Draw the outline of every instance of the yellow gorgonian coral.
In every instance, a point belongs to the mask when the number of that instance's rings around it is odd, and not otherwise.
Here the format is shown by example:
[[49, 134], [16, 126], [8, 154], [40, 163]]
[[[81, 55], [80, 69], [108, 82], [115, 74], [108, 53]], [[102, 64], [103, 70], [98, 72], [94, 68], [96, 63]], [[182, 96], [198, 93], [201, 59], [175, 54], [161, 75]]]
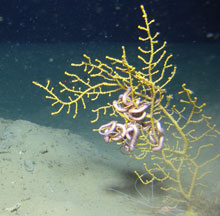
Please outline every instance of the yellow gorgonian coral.
[[[120, 94], [105, 105], [92, 110], [97, 116], [92, 122], [98, 121], [101, 117], [102, 111], [105, 115], [109, 109], [112, 121], [101, 126], [98, 131], [104, 138], [105, 142], [115, 142], [134, 159], [147, 159], [144, 163], [145, 170], [151, 178], [145, 181], [142, 175], [135, 171], [140, 180], [144, 184], [148, 184], [155, 180], [161, 181], [170, 180], [169, 186], [162, 186], [162, 190], [176, 192], [177, 195], [170, 198], [177, 203], [184, 202], [190, 205], [190, 201], [196, 186], [204, 186], [201, 180], [211, 171], [201, 171], [204, 166], [216, 159], [219, 155], [213, 157], [201, 162], [200, 157], [201, 151], [205, 151], [213, 145], [209, 143], [201, 145], [200, 141], [205, 138], [210, 136], [215, 137], [219, 132], [215, 129], [215, 125], [210, 124], [211, 117], [206, 116], [203, 112], [204, 104], [198, 105], [197, 98], [192, 96], [192, 91], [186, 87], [186, 84], [182, 84], [181, 89], [178, 93], [181, 98], [177, 105], [171, 103], [172, 96], [166, 94], [166, 87], [172, 80], [176, 72], [176, 67], [169, 62], [173, 55], [167, 53], [165, 49], [167, 42], [159, 43], [157, 39], [159, 33], [151, 34], [150, 27], [156, 20], [149, 20], [143, 6], [141, 8], [143, 14], [144, 26], [137, 26], [144, 35], [143, 37], [139, 37], [139, 41], [143, 43], [144, 47], [137, 47], [140, 53], [137, 57], [137, 62], [142, 64], [141, 69], [129, 64], [127, 58], [126, 49], [122, 45], [122, 54], [121, 59], [106, 56], [106, 60], [111, 63], [104, 63], [96, 58], [93, 62], [89, 56], [84, 55], [84, 60], [79, 64], [70, 64], [75, 68], [82, 68], [89, 78], [83, 79], [76, 73], [64, 72], [72, 81], [72, 86], [67, 86], [64, 82], [59, 82], [61, 95], [54, 94], [54, 89], [48, 80], [46, 86], [34, 81], [33, 84], [45, 90], [48, 94], [46, 98], [52, 100], [52, 106], [57, 105], [59, 106], [58, 110], [51, 113], [53, 115], [60, 113], [67, 106], [67, 113], [73, 112], [73, 119], [78, 115], [78, 105], [80, 101], [85, 109], [87, 108], [85, 100], [87, 98], [94, 102], [104, 95], [112, 96], [116, 93]], [[62, 99], [62, 93], [66, 92], [69, 95], [66, 101]], [[196, 130], [200, 125], [204, 128], [202, 132]], [[162, 177], [159, 177], [154, 174], [159, 171], [162, 173]], [[121, 123], [115, 120], [114, 117], [121, 117]], [[184, 178], [186, 172], [188, 172], [188, 177], [187, 182]]]

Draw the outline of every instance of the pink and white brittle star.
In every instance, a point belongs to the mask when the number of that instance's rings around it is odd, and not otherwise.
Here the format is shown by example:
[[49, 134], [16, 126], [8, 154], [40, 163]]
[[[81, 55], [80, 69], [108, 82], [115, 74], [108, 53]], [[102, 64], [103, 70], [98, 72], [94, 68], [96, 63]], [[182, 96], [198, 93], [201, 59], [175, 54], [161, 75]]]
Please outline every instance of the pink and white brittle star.
[[[119, 95], [118, 101], [113, 101], [113, 106], [117, 112], [122, 113], [130, 120], [125, 124], [121, 124], [116, 121], [112, 121], [108, 123], [101, 126], [98, 130], [100, 134], [104, 136], [105, 142], [112, 142], [110, 141], [119, 142], [124, 141], [123, 147], [127, 151], [131, 152], [134, 151], [136, 142], [139, 136], [140, 129], [142, 128], [149, 136], [151, 143], [158, 146], [152, 148], [153, 152], [159, 151], [163, 148], [164, 138], [164, 130], [162, 127], [160, 122], [158, 120], [155, 124], [155, 132], [153, 132], [151, 122], [144, 123], [144, 119], [146, 118], [147, 114], [146, 109], [151, 106], [151, 102], [143, 102], [142, 103], [140, 99], [136, 99], [134, 104], [129, 95], [131, 91], [131, 88], [128, 88], [123, 94]], [[127, 141], [131, 142], [129, 145]]]

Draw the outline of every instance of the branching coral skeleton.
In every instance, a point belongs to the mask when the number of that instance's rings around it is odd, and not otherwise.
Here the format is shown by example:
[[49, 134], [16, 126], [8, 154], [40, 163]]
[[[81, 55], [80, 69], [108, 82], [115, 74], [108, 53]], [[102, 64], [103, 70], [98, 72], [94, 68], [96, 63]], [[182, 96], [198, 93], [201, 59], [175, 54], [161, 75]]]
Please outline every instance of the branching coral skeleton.
[[[32, 83], [44, 90], [49, 94], [45, 97], [52, 101], [52, 106], [58, 106], [58, 110], [50, 114], [55, 115], [59, 113], [67, 106], [67, 115], [74, 109], [73, 118], [76, 118], [78, 111], [78, 105], [80, 101], [85, 109], [87, 108], [85, 98], [92, 101], [96, 101], [102, 96], [114, 97], [115, 93], [120, 93], [117, 100], [113, 99], [105, 104], [91, 111], [97, 115], [95, 119], [90, 122], [97, 122], [101, 117], [102, 113], [107, 114], [112, 118], [121, 116], [122, 124], [113, 119], [96, 130], [104, 137], [104, 142], [115, 142], [132, 157], [137, 160], [144, 160], [145, 174], [134, 171], [143, 184], [149, 184], [155, 180], [162, 182], [169, 181], [169, 185], [163, 186], [160, 188], [168, 192], [168, 200], [174, 202], [176, 206], [180, 203], [185, 203], [189, 213], [192, 209], [191, 202], [196, 188], [204, 187], [203, 178], [210, 174], [211, 170], [204, 171], [203, 168], [220, 156], [220, 153], [209, 158], [200, 158], [202, 153], [214, 145], [209, 142], [209, 138], [214, 138], [220, 134], [215, 125], [210, 123], [211, 117], [204, 115], [203, 108], [207, 105], [204, 103], [198, 106], [198, 98], [192, 96], [192, 91], [183, 83], [179, 91], [173, 93], [180, 95], [180, 99], [177, 105], [171, 103], [172, 96], [166, 94], [166, 87], [172, 80], [176, 73], [176, 67], [169, 63], [173, 55], [167, 55], [165, 48], [167, 43], [163, 42], [161, 46], [157, 39], [159, 33], [151, 34], [150, 27], [156, 20], [148, 20], [147, 13], [141, 4], [141, 10], [143, 15], [144, 25], [138, 27], [143, 36], [139, 37], [139, 41], [143, 43], [145, 47], [137, 47], [140, 53], [137, 57], [137, 61], [142, 64], [141, 70], [137, 70], [135, 66], [129, 64], [127, 59], [125, 46], [122, 46], [122, 54], [121, 59], [106, 56], [106, 60], [110, 63], [104, 63], [96, 58], [93, 62], [89, 56], [84, 55], [84, 60], [79, 64], [70, 64], [74, 67], [81, 68], [89, 77], [85, 80], [76, 73], [71, 73], [65, 72], [65, 75], [71, 78], [73, 86], [69, 87], [65, 83], [59, 82], [61, 88], [60, 95], [54, 94], [54, 90], [49, 80], [45, 86], [37, 82]], [[70, 93], [66, 100], [61, 96], [63, 92]], [[154, 174], [160, 171], [164, 177], [159, 177]], [[148, 173], [149, 177], [146, 181], [143, 177]], [[92, 82], [98, 79], [98, 83]], [[200, 144], [205, 142], [209, 143]]]

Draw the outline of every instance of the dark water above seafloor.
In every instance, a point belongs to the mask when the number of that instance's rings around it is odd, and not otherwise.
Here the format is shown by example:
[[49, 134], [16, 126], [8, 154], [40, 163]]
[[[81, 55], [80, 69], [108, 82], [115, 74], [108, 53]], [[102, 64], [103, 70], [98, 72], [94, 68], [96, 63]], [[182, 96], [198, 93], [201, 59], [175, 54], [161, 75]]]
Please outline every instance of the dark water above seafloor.
[[[219, 35], [220, 29], [218, 21], [219, 14], [215, 12], [219, 7], [218, 0], [210, 1], [190, 0], [182, 2], [165, 0], [147, 1], [131, 1], [119, 0], [107, 1], [101, 0], [97, 1], [89, 0], [82, 1], [76, 0], [67, 0], [63, 1], [51, 0], [47, 1], [39, 0], [19, 0], [11, 1], [2, 0], [0, 10], [0, 91], [1, 95], [0, 106], [0, 117], [11, 119], [26, 119], [40, 124], [64, 128], [73, 128], [77, 134], [87, 130], [91, 125], [86, 123], [93, 118], [92, 113], [87, 110], [80, 115], [74, 121], [63, 113], [57, 116], [50, 116], [51, 109], [49, 101], [44, 100], [45, 93], [30, 83], [34, 80], [44, 83], [47, 79], [51, 79], [57, 88], [58, 81], [69, 81], [64, 75], [64, 71], [74, 71], [70, 66], [71, 62], [81, 63], [83, 52], [94, 58], [104, 59], [106, 55], [117, 57], [121, 57], [121, 45], [125, 45], [129, 63], [136, 65], [138, 35], [142, 34], [136, 25], [144, 25], [140, 5], [143, 4], [150, 20], [154, 18], [156, 22], [151, 27], [152, 35], [158, 31], [162, 33], [158, 39], [168, 41], [168, 48], [174, 55], [173, 62], [178, 68], [177, 73], [173, 81], [167, 88], [167, 92], [174, 95], [181, 84], [186, 81], [191, 90], [211, 107], [218, 107], [220, 87], [219, 63], [220, 59], [219, 46]], [[88, 103], [92, 108], [95, 103]]]

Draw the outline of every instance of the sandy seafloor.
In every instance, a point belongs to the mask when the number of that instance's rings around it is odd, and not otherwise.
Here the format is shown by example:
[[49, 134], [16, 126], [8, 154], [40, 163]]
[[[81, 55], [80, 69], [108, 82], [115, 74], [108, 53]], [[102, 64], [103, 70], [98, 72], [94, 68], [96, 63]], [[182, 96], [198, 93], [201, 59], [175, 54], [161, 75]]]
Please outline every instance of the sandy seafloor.
[[[101, 136], [91, 130], [97, 128], [106, 121], [102, 120], [94, 125], [89, 122], [95, 117], [89, 110], [101, 104], [98, 102], [87, 104], [88, 110], [80, 112], [74, 121], [71, 116], [64, 113], [51, 117], [50, 112], [55, 110], [50, 107], [50, 102], [44, 99], [46, 93], [31, 84], [32, 79], [45, 84], [47, 79], [51, 79], [56, 88], [58, 81], [67, 81], [63, 73], [65, 71], [73, 71], [69, 63], [81, 63], [83, 52], [94, 58], [102, 58], [106, 55], [120, 57], [122, 44], [84, 43], [75, 43], [71, 44], [0, 44], [0, 51], [0, 135], [0, 216], [12, 215], [29, 216], [95, 216], [164, 215], [157, 209], [152, 214], [148, 211], [153, 205], [150, 199], [151, 193], [147, 186], [137, 185], [139, 189], [149, 202], [143, 201], [134, 188], [137, 177], [133, 174], [134, 169], [143, 171], [142, 161], [136, 161], [120, 153], [118, 147], [114, 143], [106, 144]], [[189, 87], [200, 100], [207, 103], [206, 112], [214, 117], [218, 130], [220, 126], [219, 108], [220, 96], [220, 44], [198, 44], [173, 44], [168, 46], [174, 55], [174, 62], [178, 67], [176, 76], [167, 90], [170, 95], [185, 81]], [[220, 161], [218, 158], [210, 167], [214, 173], [207, 180], [210, 190], [218, 185]], [[128, 48], [127, 54], [130, 62], [135, 62], [136, 53], [135, 44], [123, 44]], [[214, 152], [220, 152], [219, 137], [215, 142]], [[165, 215], [173, 215], [171, 211]]]

